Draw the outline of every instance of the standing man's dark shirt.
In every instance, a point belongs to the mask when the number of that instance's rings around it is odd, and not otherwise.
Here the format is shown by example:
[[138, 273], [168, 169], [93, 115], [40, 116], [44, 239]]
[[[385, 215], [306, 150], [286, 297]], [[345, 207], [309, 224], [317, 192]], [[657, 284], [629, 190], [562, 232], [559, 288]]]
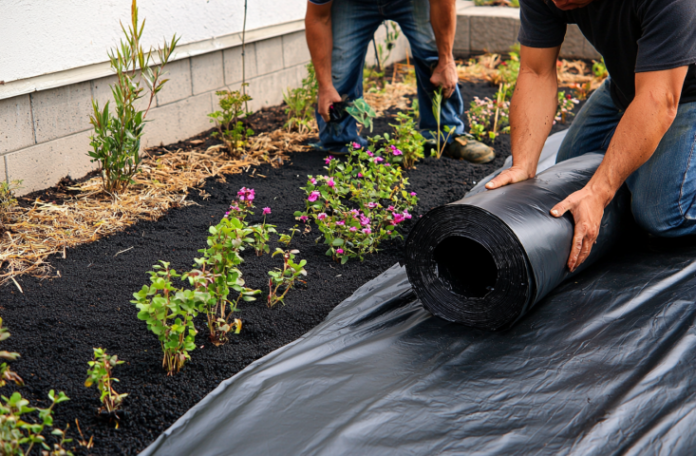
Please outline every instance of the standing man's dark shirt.
[[566, 24], [577, 24], [584, 35], [604, 58], [611, 78], [611, 91], [613, 99], [619, 108], [625, 109], [635, 97], [635, 73], [664, 70], [685, 66], [689, 66], [682, 92], [680, 103], [696, 101], [696, 0], [596, 0], [585, 7], [563, 12], [555, 6], [551, 0], [521, 0], [521, 26], [518, 39], [522, 45], [537, 48], [547, 48], [562, 45], [566, 31]]

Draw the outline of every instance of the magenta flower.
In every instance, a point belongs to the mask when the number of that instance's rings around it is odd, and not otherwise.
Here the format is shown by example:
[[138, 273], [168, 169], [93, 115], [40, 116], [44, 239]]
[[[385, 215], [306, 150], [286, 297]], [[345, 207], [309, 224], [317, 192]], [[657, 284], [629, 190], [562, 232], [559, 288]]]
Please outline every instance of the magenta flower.
[[383, 158], [379, 157], [376, 157], [372, 160], [376, 163], [378, 163], [384, 161]]
[[370, 202], [367, 204], [368, 208], [373, 209], [377, 207], [377, 203], [373, 202]]
[[371, 229], [369, 228], [365, 228], [361, 231], [366, 234], [371, 234]]
[[318, 214], [317, 218], [320, 220], [322, 220], [326, 219], [327, 215], [328, 214], [323, 213], [319, 213], [321, 214]]
[[369, 150], [365, 152], [371, 157], [374, 157], [374, 154], [370, 151]]
[[409, 211], [405, 210], [404, 209], [402, 216], [406, 219], [411, 219], [412, 217], [412, 215], [407, 212]]
[[339, 255], [344, 253], [344, 250], [342, 248], [338, 248], [340, 249], [337, 249], [336, 253], [339, 254]]
[[348, 229], [352, 232], [353, 232], [357, 231], [357, 228], [353, 226]]
[[242, 187], [238, 193], [237, 193], [239, 197], [240, 201], [245, 201], [249, 202], [253, 201], [255, 197], [255, 193], [254, 189], [247, 189], [246, 187]]
[[335, 158], [330, 155], [324, 159], [326, 165], [330, 164], [331, 161]]
[[322, 194], [318, 191], [312, 191], [309, 196], [308, 199], [309, 202], [315, 202], [321, 195]]
[[403, 154], [402, 151], [397, 148], [393, 145], [390, 145], [391, 149], [394, 156], [398, 156]]
[[303, 223], [307, 223], [308, 219], [309, 218], [305, 215], [304, 215], [299, 218]]
[[341, 220], [340, 220], [336, 222], [336, 225], [343, 226], [345, 225], [345, 222]]
[[360, 212], [358, 210], [354, 209], [353, 209], [350, 211], [354, 219], [356, 219]]
[[360, 224], [363, 226], [369, 225], [370, 223], [370, 219], [367, 217], [363, 215], [361, 215], [360, 218]]
[[395, 213], [393, 216], [393, 222], [395, 225], [400, 223], [404, 221], [404, 219], [405, 219], [403, 215], [398, 213]]
[[237, 205], [232, 205], [234, 206], [230, 206], [230, 210], [238, 211], [242, 211], [241, 210]]
[[416, 192], [412, 192], [411, 191], [410, 196], [415, 196], [418, 194]]
[[385, 166], [388, 167], [392, 165], [389, 163], [385, 163], [384, 167]]
[[332, 188], [336, 187], [335, 186], [335, 183], [332, 177], [327, 180], [327, 185]]
[[361, 149], [362, 147], [361, 145], [356, 142], [353, 142], [352, 145], [353, 148], [357, 150], [357, 149]]
[[226, 212], [224, 216], [224, 218], [228, 218], [229, 214], [229, 212]]
[[358, 178], [362, 178], [363, 176], [363, 175], [360, 171], [358, 174]]
[[312, 185], [316, 185], [317, 181], [316, 178], [311, 178], [310, 181]]
[[386, 231], [387, 236], [388, 235], [391, 235], [392, 233], [392, 231]]
[[271, 214], [271, 210], [270, 207], [264, 207], [262, 211], [262, 214], [265, 215]]
[[396, 208], [392, 205], [390, 205], [387, 209], [387, 211], [393, 212], [395, 209]]

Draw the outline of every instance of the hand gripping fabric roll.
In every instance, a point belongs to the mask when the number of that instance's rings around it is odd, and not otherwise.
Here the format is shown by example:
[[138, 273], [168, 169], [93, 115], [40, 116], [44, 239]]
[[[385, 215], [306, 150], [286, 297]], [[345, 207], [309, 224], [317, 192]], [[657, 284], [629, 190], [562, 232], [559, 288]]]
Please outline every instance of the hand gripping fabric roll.
[[617, 242], [625, 223], [628, 206], [628, 192], [624, 186], [604, 211], [598, 238], [588, 259], [571, 274], [566, 266], [574, 233], [574, 221], [569, 212], [559, 219], [550, 215], [550, 210], [558, 203], [587, 184], [601, 162], [604, 155], [590, 153], [556, 164], [532, 179], [490, 191], [483, 191], [453, 203], [433, 209], [421, 218], [408, 237], [406, 244], [406, 268], [409, 280], [423, 304], [431, 313], [446, 320], [484, 329], [497, 330], [511, 326], [562, 281], [582, 271], [602, 256]]

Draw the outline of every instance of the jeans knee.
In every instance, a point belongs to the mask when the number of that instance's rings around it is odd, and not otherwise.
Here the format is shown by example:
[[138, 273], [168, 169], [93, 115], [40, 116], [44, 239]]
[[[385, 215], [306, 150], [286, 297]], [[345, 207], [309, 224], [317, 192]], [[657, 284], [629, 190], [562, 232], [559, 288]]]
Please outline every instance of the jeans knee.
[[680, 228], [685, 220], [679, 209], [667, 204], [656, 204], [654, 200], [647, 201], [643, 198], [638, 198], [632, 197], [631, 204], [631, 211], [635, 221], [640, 228], [653, 235], [663, 237], [671, 237], [681, 235]]

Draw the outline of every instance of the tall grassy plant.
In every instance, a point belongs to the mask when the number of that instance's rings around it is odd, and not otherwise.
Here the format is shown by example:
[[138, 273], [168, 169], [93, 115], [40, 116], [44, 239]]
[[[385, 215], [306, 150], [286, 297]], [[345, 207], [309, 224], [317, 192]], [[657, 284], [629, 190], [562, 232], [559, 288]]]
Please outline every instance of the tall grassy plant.
[[[119, 82], [111, 86], [115, 107], [115, 112], [110, 111], [110, 101], [101, 109], [97, 100], [92, 99], [93, 111], [89, 121], [95, 129], [91, 139], [92, 151], [88, 152], [92, 162], [100, 162], [104, 191], [111, 193], [117, 193], [126, 189], [132, 182], [133, 176], [137, 173], [141, 160], [139, 153], [141, 138], [144, 132], [145, 119], [155, 96], [163, 87], [167, 80], [162, 78], [163, 71], [176, 47], [179, 40], [175, 34], [170, 42], [165, 41], [162, 49], [157, 51], [160, 63], [159, 67], [153, 68], [153, 49], [145, 52], [140, 44], [146, 20], [140, 22], [138, 18], [137, 0], [133, 0], [131, 8], [131, 24], [126, 28], [121, 22], [121, 28], [125, 37], [117, 48], [108, 52], [111, 67], [116, 73]], [[147, 93], [149, 98], [146, 109], [138, 110], [135, 103]]]

